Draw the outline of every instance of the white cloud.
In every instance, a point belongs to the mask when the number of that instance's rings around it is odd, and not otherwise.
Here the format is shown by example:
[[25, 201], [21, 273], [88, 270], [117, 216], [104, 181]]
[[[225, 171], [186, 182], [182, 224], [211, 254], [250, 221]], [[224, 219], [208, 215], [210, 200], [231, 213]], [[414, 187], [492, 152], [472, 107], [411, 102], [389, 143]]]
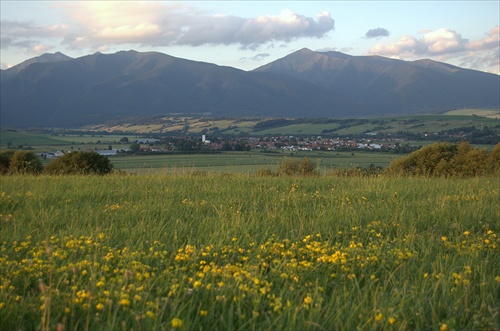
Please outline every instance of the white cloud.
[[408, 35], [403, 36], [398, 40], [391, 43], [379, 43], [369, 50], [369, 54], [409, 60], [426, 57], [432, 58], [438, 61], [451, 61], [459, 63], [461, 66], [473, 68], [486, 68], [485, 70], [496, 73], [499, 71], [500, 61], [498, 56], [500, 45], [500, 28], [496, 26], [487, 33], [485, 37], [479, 40], [470, 40], [462, 37], [462, 35], [456, 31], [447, 28], [443, 28], [432, 31], [422, 31], [419, 38]]
[[328, 12], [322, 12], [314, 18], [302, 16], [289, 10], [283, 10], [279, 15], [265, 15], [254, 18], [244, 18], [235, 16], [218, 14], [211, 15], [183, 4], [172, 4], [168, 5], [152, 2], [85, 2], [66, 5], [59, 5], [75, 23], [74, 30], [66, 35], [64, 42], [69, 44], [81, 46], [85, 44], [90, 47], [96, 47], [108, 44], [133, 44], [153, 46], [184, 45], [194, 46], [207, 45], [238, 45], [243, 48], [255, 48], [259, 45], [274, 41], [288, 41], [303, 37], [321, 37], [334, 29], [334, 21]]
[[37, 44], [33, 46], [32, 46], [30, 50], [30, 53], [33, 55], [39, 55], [47, 52], [53, 49], [54, 49], [54, 47], [49, 45], [41, 44]]
[[63, 45], [67, 48], [84, 50], [92, 52], [97, 50], [110, 49], [124, 45], [158, 47], [179, 45], [184, 46], [219, 45], [236, 45], [242, 49], [256, 49], [260, 46], [278, 41], [287, 42], [300, 38], [321, 38], [334, 29], [334, 21], [329, 12], [324, 11], [313, 17], [307, 17], [287, 9], [276, 15], [264, 15], [253, 18], [246, 18], [228, 15], [207, 13], [183, 3], [163, 3], [151, 1], [80, 1], [76, 2], [62, 2], [52, 5], [63, 13], [62, 24], [41, 26], [31, 22], [21, 22], [6, 20], [1, 22], [2, 49], [15, 47], [29, 54], [42, 49], [39, 45], [45, 45], [47, 49]]

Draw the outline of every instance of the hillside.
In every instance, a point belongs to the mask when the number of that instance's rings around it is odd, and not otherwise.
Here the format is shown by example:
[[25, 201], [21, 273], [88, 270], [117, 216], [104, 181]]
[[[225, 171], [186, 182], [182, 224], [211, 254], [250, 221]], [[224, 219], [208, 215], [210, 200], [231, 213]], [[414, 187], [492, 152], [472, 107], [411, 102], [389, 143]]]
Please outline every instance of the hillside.
[[417, 114], [442, 112], [446, 110], [468, 107], [487, 108], [498, 108], [500, 104], [500, 76], [472, 70], [464, 69], [443, 63], [427, 60], [422, 60], [410, 62], [386, 58], [378, 56], [351, 56], [337, 52], [314, 52], [308, 49], [302, 49], [283, 58], [253, 70], [257, 72], [272, 72], [286, 75], [312, 83], [319, 87], [328, 89], [344, 96], [370, 105], [371, 115], [390, 114]]
[[319, 53], [304, 49], [250, 72], [208, 63], [192, 61], [154, 52], [123, 51], [113, 54], [98, 53], [73, 59], [60, 53], [43, 55], [1, 72], [1, 126], [6, 127], [55, 127], [72, 128], [135, 116], [148, 116], [172, 114], [244, 117], [242, 116], [309, 118], [317, 117], [330, 118], [437, 113], [459, 108], [499, 108], [499, 76], [460, 68], [428, 60], [408, 62], [378, 57], [357, 57], [335, 52]]
[[186, 60], [154, 52], [143, 53], [129, 51], [106, 55], [98, 53], [71, 60], [48, 63], [35, 63], [25, 68], [15, 75], [4, 80], [1, 91], [2, 125], [17, 127], [35, 126], [56, 127], [75, 127], [133, 115], [143, 116], [169, 113], [194, 114], [206, 113], [216, 116], [264, 116], [268, 114], [285, 117], [320, 116], [327, 113], [333, 116], [344, 116], [354, 110], [363, 109], [356, 103], [337, 96], [310, 83], [276, 74], [259, 72], [247, 72], [233, 68]]

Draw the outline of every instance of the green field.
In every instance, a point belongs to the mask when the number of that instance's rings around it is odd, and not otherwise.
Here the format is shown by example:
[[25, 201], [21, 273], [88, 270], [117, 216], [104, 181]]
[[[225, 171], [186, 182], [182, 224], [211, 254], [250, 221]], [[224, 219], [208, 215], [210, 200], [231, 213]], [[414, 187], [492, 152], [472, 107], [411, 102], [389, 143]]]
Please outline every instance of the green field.
[[51, 176], [6, 176], [1, 178], [0, 210], [0, 324], [4, 330], [203, 330], [407, 330], [500, 330], [500, 241], [499, 178], [454, 179], [378, 177], [260, 177], [245, 175], [187, 172], [173, 175]]
[[229, 152], [217, 154], [178, 154], [164, 155], [109, 157], [115, 169], [137, 174], [152, 173], [170, 173], [190, 171], [201, 171], [209, 173], [241, 173], [252, 174], [260, 169], [267, 168], [275, 171], [279, 163], [286, 158], [302, 159], [308, 156], [322, 173], [327, 173], [335, 168], [349, 168], [354, 166], [367, 167], [371, 165], [385, 167], [395, 158], [401, 156], [393, 154], [357, 151], [353, 152], [297, 152], [291, 153], [285, 152], [267, 153], [253, 152]]
[[[499, 110], [485, 109], [462, 109], [450, 111], [444, 114], [415, 115], [349, 119], [337, 119], [332, 122], [327, 119], [299, 119], [280, 126], [257, 131], [253, 129], [256, 124], [271, 119], [243, 119], [235, 118], [215, 119], [195, 117], [170, 117], [162, 119], [150, 118], [151, 123], [136, 125], [132, 123], [116, 125], [97, 125], [86, 129], [107, 131], [112, 132], [116, 131], [144, 133], [155, 133], [184, 132], [197, 135], [204, 133], [210, 135], [224, 134], [235, 135], [253, 135], [257, 136], [270, 135], [341, 135], [360, 134], [368, 132], [393, 133], [400, 131], [406, 131], [412, 133], [439, 132], [446, 130], [474, 126], [480, 127], [485, 126], [493, 127], [498, 125]], [[140, 122], [146, 121], [141, 117]]]

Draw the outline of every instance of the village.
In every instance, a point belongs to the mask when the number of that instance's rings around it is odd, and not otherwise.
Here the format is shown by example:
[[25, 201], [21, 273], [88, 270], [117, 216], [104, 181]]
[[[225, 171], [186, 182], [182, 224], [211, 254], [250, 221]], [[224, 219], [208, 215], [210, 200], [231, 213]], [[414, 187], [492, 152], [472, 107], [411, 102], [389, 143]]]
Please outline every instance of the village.
[[[307, 137], [286, 135], [257, 137], [214, 137], [209, 140], [205, 134], [200, 136], [180, 137], [172, 137], [162, 136], [155, 138], [150, 137], [134, 139], [124, 138], [117, 140], [99, 140], [93, 144], [100, 145], [107, 145], [107, 148], [94, 147], [93, 151], [104, 156], [116, 156], [122, 154], [141, 154], [198, 153], [211, 153], [237, 151], [248, 151], [253, 150], [265, 152], [332, 151], [353, 151], [357, 150], [398, 153], [407, 153], [417, 149], [421, 146], [412, 146], [402, 138], [391, 138], [373, 139], [373, 137], [351, 139], [347, 138], [327, 138], [320, 136], [311, 136]], [[75, 149], [64, 151], [60, 150], [40, 153], [39, 155], [47, 160], [59, 157]]]

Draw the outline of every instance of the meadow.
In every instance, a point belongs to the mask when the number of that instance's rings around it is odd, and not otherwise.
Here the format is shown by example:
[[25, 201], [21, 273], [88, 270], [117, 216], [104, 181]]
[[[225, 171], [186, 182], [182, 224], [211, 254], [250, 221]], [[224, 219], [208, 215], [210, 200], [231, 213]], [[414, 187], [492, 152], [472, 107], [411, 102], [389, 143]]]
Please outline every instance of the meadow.
[[4, 330], [130, 330], [240, 330], [244, 329], [313, 330], [500, 329], [500, 241], [499, 178], [472, 178], [466, 179], [375, 177], [261, 177], [239, 174], [221, 174], [187, 171], [171, 175], [49, 176], [5, 176], [0, 179], [0, 324]]

